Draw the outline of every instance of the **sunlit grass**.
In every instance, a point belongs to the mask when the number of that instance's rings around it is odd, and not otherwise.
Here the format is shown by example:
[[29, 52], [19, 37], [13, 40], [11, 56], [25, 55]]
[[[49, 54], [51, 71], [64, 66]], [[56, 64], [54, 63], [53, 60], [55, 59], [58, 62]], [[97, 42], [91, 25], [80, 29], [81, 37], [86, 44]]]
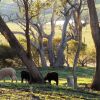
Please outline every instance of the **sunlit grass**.
[[[29, 95], [30, 94], [32, 93], [33, 94], [36, 96], [38, 96], [42, 99], [40, 100], [67, 100], [68, 98], [72, 100], [73, 99], [79, 100], [83, 98], [97, 98], [99, 97], [94, 97], [94, 93], [97, 93], [95, 94], [99, 95], [99, 93], [94, 91], [88, 93], [88, 91], [86, 90], [78, 90], [77, 88], [77, 90], [67, 86], [67, 81], [66, 76], [71, 75], [72, 73], [70, 69], [70, 71], [65, 69], [46, 68], [39, 68], [40, 71], [43, 75], [44, 76], [49, 72], [54, 71], [58, 72], [59, 78], [59, 84], [57, 87], [55, 81], [52, 81], [52, 85], [46, 84], [31, 84], [31, 85], [27, 83], [21, 83], [20, 73], [21, 69], [17, 69], [16, 72], [17, 70], [17, 76], [18, 80], [17, 84], [16, 82], [12, 83], [11, 82], [10, 78], [6, 78], [6, 80], [5, 84], [3, 80], [0, 81], [0, 88], [1, 86], [0, 91], [3, 87], [3, 89], [7, 89], [8, 92], [8, 90], [11, 92], [7, 93], [6, 91], [5, 97], [3, 96], [4, 95], [0, 96], [0, 98], [4, 98], [5, 100], [5, 98], [9, 97], [11, 100], [15, 100], [14, 97], [19, 95], [22, 100], [24, 100], [23, 97], [27, 95], [27, 99], [27, 100], [31, 100], [29, 99], [28, 98], [30, 98]], [[79, 88], [81, 84], [91, 84], [93, 75], [94, 73], [94, 68], [88, 67], [79, 67], [77, 70], [76, 75], [77, 73], [78, 79], [77, 77], [78, 83]], [[32, 92], [30, 92], [30, 88], [32, 87]], [[15, 92], [13, 92], [13, 96], [11, 91], [14, 91], [15, 89]]]
[[[29, 89], [32, 86], [33, 87], [33, 92], [36, 96], [39, 96], [41, 98], [41, 100], [45, 100], [46, 99], [46, 100], [65, 100], [68, 99], [68, 98], [72, 100], [73, 98], [76, 98], [76, 100], [78, 100], [79, 99], [80, 100], [80, 98], [85, 98], [86, 97], [86, 99], [88, 94], [85, 94], [85, 96], [84, 95], [78, 92], [78, 93], [73, 93], [73, 88], [72, 87], [70, 91], [68, 90], [70, 88], [67, 86], [67, 80], [66, 77], [67, 75], [72, 75], [72, 72], [68, 70], [62, 69], [59, 70], [59, 69], [53, 69], [53, 68], [39, 68], [40, 71], [40, 70], [44, 77], [47, 74], [47, 72], [54, 71], [58, 72], [59, 75], [59, 86], [56, 86], [56, 85], [54, 81], [52, 81], [52, 85], [51, 86], [47, 84], [46, 85], [42, 85], [42, 84], [33, 84], [33, 85], [29, 85], [30, 84], [24, 83], [23, 84], [21, 83], [21, 78], [20, 78], [20, 70], [17, 70], [17, 77], [18, 77], [18, 82], [17, 83], [14, 81], [14, 83], [11, 83], [11, 81], [10, 78], [6, 78], [6, 82], [4, 83], [4, 81], [2, 80], [0, 81], [0, 87], [5, 89], [9, 89], [10, 92], [10, 89], [16, 89], [19, 90], [20, 93], [17, 94], [15, 93], [15, 94], [11, 95], [11, 93], [6, 94], [5, 97], [2, 96], [2, 97], [0, 97], [0, 99], [2, 99], [3, 100], [4, 97], [4, 100], [6, 100], [5, 98], [7, 97], [8, 94], [10, 96], [11, 100], [14, 100], [14, 97], [15, 97], [17, 96], [20, 95], [21, 92], [22, 94], [25, 94], [25, 95], [22, 95], [23, 96], [27, 95], [25, 93], [26, 93], [25, 90], [24, 90], [20, 92], [20, 89], [26, 89], [27, 90], [28, 89], [28, 93], [31, 93], [29, 92]], [[78, 68], [76, 73], [78, 77], [78, 85], [80, 85], [80, 84], [91, 84], [92, 81], [92, 78], [94, 73], [94, 68], [91, 68], [91, 67], [80, 67]], [[89, 48], [93, 48], [94, 47], [94, 43], [93, 43], [92, 35], [91, 34], [90, 28], [88, 24], [85, 28], [83, 28], [83, 42], [85, 42]], [[12, 31], [24, 31], [22, 29], [20, 29], [20, 27], [17, 26], [18, 26], [11, 23], [8, 24], [9, 27], [12, 29]], [[61, 30], [59, 30], [59, 27], [57, 27], [57, 29], [56, 29], [56, 35], [55, 35], [55, 38], [61, 38]], [[0, 42], [2, 44], [5, 45], [5, 44], [8, 45], [8, 43], [6, 40], [2, 35], [0, 35]], [[22, 36], [22, 35], [16, 35], [16, 37], [20, 40], [25, 37]], [[47, 27], [46, 32], [47, 34], [50, 34], [50, 27]], [[84, 41], [84, 37], [85, 37], [85, 41]], [[77, 91], [75, 90], [75, 92]], [[27, 100], [28, 100], [28, 97]], [[11, 97], [11, 96], [13, 96]], [[90, 96], [90, 97], [92, 97]], [[23, 99], [22, 100], [23, 100]]]
[[90, 27], [90, 25], [85, 25], [87, 26], [83, 28], [83, 32], [82, 35], [83, 33], [83, 38], [82, 39], [85, 44], [87, 44], [88, 48], [94, 48], [94, 44], [91, 32]]
[[[90, 24], [86, 25], [86, 27], [83, 27], [82, 34], [82, 41], [87, 44], [89, 48], [95, 47], [94, 46], [94, 45], [91, 33], [90, 25], [88, 25]], [[12, 31], [24, 32], [22, 28], [18, 25], [14, 23], [7, 23], [7, 24]], [[62, 34], [61, 30], [59, 26], [56, 26], [55, 33], [54, 39], [55, 38], [61, 38], [61, 34]], [[50, 34], [51, 32], [51, 26], [49, 25], [45, 26], [44, 25], [44, 29], [46, 34]], [[21, 37], [23, 38], [25, 36], [20, 35], [16, 37], [22, 38]], [[33, 31], [34, 31], [34, 30], [33, 29]]]
[[6, 24], [8, 25], [8, 26], [12, 31], [16, 31], [23, 32], [23, 29], [17, 24], [10, 22]]
[[92, 78], [79, 77], [78, 78], [78, 84], [84, 84], [82, 83], [87, 84], [91, 84], [92, 82]]

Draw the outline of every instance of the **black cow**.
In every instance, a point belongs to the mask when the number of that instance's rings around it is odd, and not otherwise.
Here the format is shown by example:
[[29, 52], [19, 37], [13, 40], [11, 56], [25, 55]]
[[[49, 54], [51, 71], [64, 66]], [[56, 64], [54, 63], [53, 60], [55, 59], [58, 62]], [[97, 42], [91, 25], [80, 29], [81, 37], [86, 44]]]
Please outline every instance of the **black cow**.
[[21, 82], [22, 84], [24, 80], [28, 82], [29, 84], [30, 82], [30, 78], [31, 80], [30, 75], [28, 71], [21, 71]]
[[30, 84], [35, 83], [39, 80], [37, 79], [32, 77], [32, 75], [28, 72], [30, 71], [27, 71], [23, 70], [25, 71], [21, 71], [21, 82], [23, 83], [24, 79], [25, 80]]
[[49, 74], [48, 72], [44, 79], [45, 83], [47, 79], [50, 84], [51, 84], [52, 79], [53, 80], [57, 83], [55, 84], [58, 85], [58, 73], [56, 72], [50, 72]]

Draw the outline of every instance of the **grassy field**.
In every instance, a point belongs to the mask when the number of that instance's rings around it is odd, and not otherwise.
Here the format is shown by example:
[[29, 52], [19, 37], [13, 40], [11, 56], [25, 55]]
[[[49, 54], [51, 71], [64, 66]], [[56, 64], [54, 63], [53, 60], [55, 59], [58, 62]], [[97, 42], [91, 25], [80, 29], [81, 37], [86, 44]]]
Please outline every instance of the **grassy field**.
[[90, 27], [90, 25], [85, 25], [87, 26], [83, 28], [82, 33], [82, 40], [86, 45], [87, 43], [88, 48], [94, 48], [94, 44], [91, 32]]
[[[90, 27], [89, 23], [88, 25], [85, 26], [87, 27], [83, 27], [82, 34], [82, 41], [84, 42], [90, 47], [92, 46], [93, 48], [94, 45], [91, 33]], [[23, 30], [16, 24], [13, 23], [9, 23], [7, 24], [12, 31], [16, 31], [23, 32]], [[55, 30], [55, 34], [56, 33], [54, 38], [61, 38], [61, 31], [59, 26], [57, 26]], [[46, 33], [49, 34], [50, 34], [50, 26], [48, 26], [44, 28]], [[20, 37], [21, 39], [21, 35], [20, 35], [16, 37], [19, 39]], [[0, 39], [1, 41], [2, 39], [2, 38]], [[4, 40], [5, 39], [3, 39], [3, 40]], [[85, 38], [85, 41], [84, 40]]]
[[[100, 96], [100, 94], [99, 92], [90, 90], [91, 89], [84, 88], [84, 85], [81, 84], [90, 84], [92, 82], [92, 78], [94, 74], [94, 70], [95, 71], [93, 67], [79, 67], [77, 70], [78, 80], [78, 84], [79, 88], [78, 89], [74, 89], [70, 87], [67, 86], [66, 76], [68, 75], [72, 75], [72, 72], [64, 69], [43, 68], [39, 68], [39, 69], [43, 75], [44, 76], [45, 76], [47, 72], [54, 71], [58, 72], [59, 76], [59, 86], [56, 86], [54, 81], [53, 80], [52, 85], [46, 84], [34, 84], [30, 85], [26, 83], [22, 84], [20, 80], [20, 69], [16, 69], [17, 71], [18, 82], [16, 83], [11, 83], [11, 81], [8, 77], [6, 80], [6, 83], [5, 83], [2, 81], [0, 81], [0, 100], [8, 100], [6, 99], [15, 100], [31, 100], [32, 95], [39, 96], [40, 100], [74, 100], [87, 99], [91, 100], [92, 99], [99, 100]], [[82, 37], [83, 42], [87, 44], [88, 48], [94, 48], [94, 45], [89, 25], [87, 25], [87, 26], [83, 28], [83, 39]], [[15, 24], [11, 23], [8, 23], [8, 25], [12, 31], [23, 31], [22, 29]], [[7, 41], [5, 39], [1, 34], [0, 37], [0, 44], [3, 45], [8, 45]], [[61, 31], [58, 26], [56, 30], [56, 33], [55, 38], [60, 38], [61, 36]], [[48, 35], [50, 33], [50, 29], [48, 26], [45, 31]], [[23, 37], [20, 35], [16, 35], [16, 36], [19, 40]]]
[[[87, 43], [87, 46], [89, 49], [94, 48], [94, 44], [91, 33], [90, 26], [91, 25], [85, 25], [87, 26], [83, 28], [82, 33], [82, 40], [86, 45]], [[23, 32], [23, 30], [17, 25], [13, 23], [8, 23], [9, 28], [13, 31]], [[54, 33], [56, 33], [54, 37], [54, 38], [59, 39], [57, 38], [61, 38], [61, 31], [59, 27], [57, 25], [56, 30], [56, 32]], [[9, 45], [8, 44], [5, 38], [1, 35], [0, 36], [0, 44], [3, 45], [1, 44], [5, 45]], [[45, 32], [48, 34], [50, 34], [50, 27], [48, 26], [49, 27], [45, 27]], [[21, 40], [23, 37], [25, 40], [25, 37], [21, 35], [17, 35], [15, 36], [19, 39], [17, 40]]]
[[32, 100], [30, 99], [32, 95], [39, 96], [40, 100], [68, 100], [66, 99], [71, 100], [69, 99], [74, 100], [87, 99], [89, 100], [93, 99], [98, 100], [96, 99], [100, 98], [100, 92], [89, 90], [91, 89], [84, 88], [84, 85], [81, 84], [91, 84], [93, 75], [94, 73], [94, 68], [92, 67], [78, 67], [77, 71], [78, 81], [78, 89], [74, 89], [70, 87], [67, 86], [66, 76], [68, 75], [72, 75], [71, 69], [69, 72], [69, 70], [61, 69], [45, 68], [39, 68], [40, 72], [45, 76], [47, 72], [55, 71], [58, 72], [59, 76], [59, 84], [60, 85], [56, 86], [54, 81], [52, 81], [52, 85], [46, 84], [47, 85], [43, 84], [34, 84], [30, 85], [26, 83], [24, 83], [22, 84], [20, 80], [20, 71], [23, 69], [16, 69], [17, 71], [18, 82], [16, 83], [11, 83], [9, 79], [10, 78], [7, 78], [5, 83], [2, 81], [0, 81], [0, 100], [7, 100], [7, 98], [10, 98], [10, 100], [20, 100], [18, 99], [25, 100]]
[[[3, 80], [0, 81], [0, 100], [32, 100], [32, 96], [37, 96], [41, 99], [39, 100], [85, 100], [99, 100], [100, 98], [100, 92], [94, 91], [93, 91], [90, 89], [85, 88], [84, 84], [91, 84], [95, 69], [94, 67], [78, 67], [77, 71], [78, 81], [78, 89], [74, 89], [70, 87], [67, 86], [66, 76], [68, 75], [72, 75], [72, 72], [68, 70], [62, 69], [44, 68], [39, 68], [40, 72], [45, 76], [47, 72], [54, 71], [58, 72], [59, 76], [59, 84], [60, 85], [56, 86], [54, 81], [52, 81], [52, 85], [46, 84], [34, 84], [30, 85], [26, 83], [21, 83], [20, 73], [22, 69], [16, 69], [17, 71], [18, 82], [16, 83], [11, 83], [11, 80], [8, 78], [6, 78], [6, 80], [5, 84]], [[94, 47], [94, 45], [91, 33], [90, 27], [88, 24], [87, 26], [83, 28], [82, 41], [87, 45], [89, 49], [93, 49]], [[19, 31], [23, 32], [23, 30], [17, 25], [13, 23], [7, 23], [9, 27], [12, 31]], [[0, 45], [9, 45], [8, 43], [2, 35], [0, 35]], [[54, 38], [61, 38], [61, 31], [58, 26], [57, 28], [56, 26], [56, 33]], [[96, 4], [97, 9], [100, 9], [100, 0], [96, 0], [97, 6]], [[45, 33], [50, 34], [50, 27], [46, 27]], [[21, 35], [16, 35], [16, 36], [19, 40], [23, 38], [22, 37]], [[6, 0], [6, 2], [12, 2], [12, 0]]]

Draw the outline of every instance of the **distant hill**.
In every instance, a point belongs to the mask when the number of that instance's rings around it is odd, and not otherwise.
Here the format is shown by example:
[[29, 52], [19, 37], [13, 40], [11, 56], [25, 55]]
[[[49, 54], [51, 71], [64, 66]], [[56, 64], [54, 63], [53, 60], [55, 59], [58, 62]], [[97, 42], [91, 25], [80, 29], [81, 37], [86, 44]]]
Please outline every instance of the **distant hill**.
[[1, 0], [1, 3], [12, 3], [14, 1], [12, 0]]
[[[16, 18], [16, 13], [18, 13], [18, 9], [17, 4], [12, 1], [14, 0], [1, 0], [0, 5], [0, 14], [3, 15], [1, 14], [6, 15], [4, 14], [8, 15], [12, 15], [13, 18]], [[96, 1], [96, 5], [99, 18], [100, 18], [100, 0], [94, 0]], [[48, 20], [51, 14], [51, 9], [49, 9], [45, 11], [45, 13], [48, 18]], [[86, 11], [85, 13], [87, 13]]]
[[96, 2], [96, 4], [100, 4], [100, 0], [95, 0]]
[[9, 14], [10, 12], [10, 14], [14, 12], [17, 12], [18, 10], [17, 4], [15, 3], [10, 3], [8, 4], [4, 4], [0, 5], [2, 6], [0, 9], [1, 12], [7, 14]]
[[[12, 16], [11, 17], [11, 19], [16, 19], [16, 13], [18, 13], [18, 8], [16, 3], [14, 3], [14, 0], [1, 0], [0, 5], [0, 14], [5, 16], [5, 18], [4, 16], [5, 21], [7, 21], [8, 17], [7, 16]], [[7, 15], [6, 17], [5, 15], [6, 15]]]

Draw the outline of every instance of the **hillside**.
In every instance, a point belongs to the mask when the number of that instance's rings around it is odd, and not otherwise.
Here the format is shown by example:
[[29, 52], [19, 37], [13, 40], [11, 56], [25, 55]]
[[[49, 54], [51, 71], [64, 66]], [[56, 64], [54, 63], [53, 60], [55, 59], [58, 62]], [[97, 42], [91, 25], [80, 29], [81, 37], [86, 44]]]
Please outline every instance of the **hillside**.
[[[5, 18], [5, 22], [8, 18], [7, 16], [11, 16], [12, 17], [12, 19], [15, 19], [16, 18], [16, 13], [18, 13], [18, 7], [17, 7], [17, 4], [12, 2], [12, 0], [4, 0], [3, 2], [0, 3], [0, 14], [6, 16]], [[5, 1], [5, 2], [4, 1]]]
[[100, 0], [95, 0], [96, 2], [96, 4], [100, 4]]
[[[1, 13], [9, 15], [13, 13], [18, 13], [18, 9], [17, 4], [12, 1], [14, 0], [1, 0], [0, 5], [0, 13], [3, 14]], [[100, 13], [100, 0], [94, 0], [96, 1], [96, 5], [98, 13], [99, 13]], [[49, 9], [44, 13], [49, 14], [51, 13], [51, 10]], [[99, 14], [99, 15], [100, 15], [100, 14]]]

